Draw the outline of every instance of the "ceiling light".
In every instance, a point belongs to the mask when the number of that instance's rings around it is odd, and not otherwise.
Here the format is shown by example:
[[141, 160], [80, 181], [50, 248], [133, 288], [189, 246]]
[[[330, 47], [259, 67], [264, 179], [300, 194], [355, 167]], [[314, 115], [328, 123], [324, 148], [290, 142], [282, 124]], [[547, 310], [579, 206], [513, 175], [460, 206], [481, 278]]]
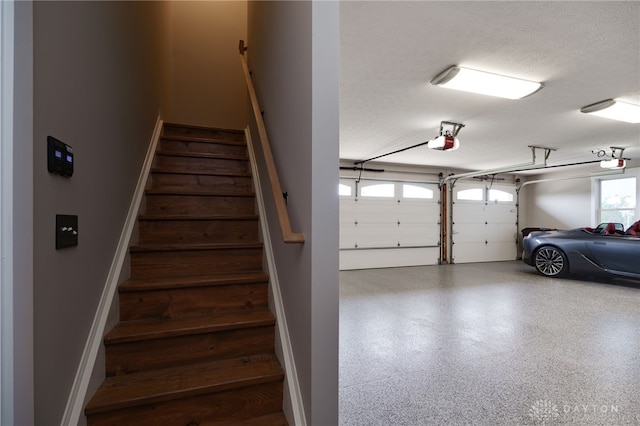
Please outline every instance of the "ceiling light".
[[583, 113], [587, 113], [598, 116], [630, 123], [640, 123], [640, 106], [619, 101], [611, 99], [588, 105], [579, 110]]
[[620, 168], [625, 168], [626, 166], [626, 162], [624, 159], [620, 159], [612, 158], [614, 159], [606, 160], [602, 160], [600, 163], [600, 167], [603, 168], [611, 169]]
[[452, 66], [435, 77], [430, 83], [434, 85], [438, 85], [442, 87], [493, 96], [511, 99], [519, 99], [534, 93], [544, 87], [543, 83], [529, 81], [511, 77], [455, 66]]

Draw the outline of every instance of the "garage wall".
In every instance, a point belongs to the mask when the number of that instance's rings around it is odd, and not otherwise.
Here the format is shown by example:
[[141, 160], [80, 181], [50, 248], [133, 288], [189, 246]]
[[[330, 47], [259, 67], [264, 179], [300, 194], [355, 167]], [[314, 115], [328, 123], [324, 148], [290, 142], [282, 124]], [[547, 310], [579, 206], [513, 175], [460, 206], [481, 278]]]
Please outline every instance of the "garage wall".
[[[586, 173], [576, 170], [529, 177], [526, 180], [545, 179], [567, 179], [528, 185], [521, 190], [521, 199], [526, 208], [522, 209], [520, 228], [529, 227], [544, 227], [564, 229], [596, 225], [595, 209], [597, 202], [593, 196], [595, 177], [587, 177], [572, 179], [568, 178]], [[610, 176], [628, 177], [635, 176], [639, 179], [637, 187], [637, 200], [640, 200], [640, 168], [626, 168], [624, 175], [611, 174]], [[637, 215], [640, 216], [640, 205], [636, 205]], [[602, 171], [590, 169], [593, 173], [602, 173]], [[606, 177], [606, 175], [600, 175], [597, 177]]]

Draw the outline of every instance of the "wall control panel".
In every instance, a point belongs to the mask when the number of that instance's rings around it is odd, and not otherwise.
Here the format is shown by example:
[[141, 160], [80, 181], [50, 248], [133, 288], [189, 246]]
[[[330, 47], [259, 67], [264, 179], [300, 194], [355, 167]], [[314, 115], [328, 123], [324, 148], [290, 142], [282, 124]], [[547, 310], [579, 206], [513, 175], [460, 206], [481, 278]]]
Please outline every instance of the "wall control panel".
[[73, 173], [74, 155], [73, 150], [70, 146], [51, 136], [47, 136], [47, 161], [48, 171], [65, 177], [71, 177]]

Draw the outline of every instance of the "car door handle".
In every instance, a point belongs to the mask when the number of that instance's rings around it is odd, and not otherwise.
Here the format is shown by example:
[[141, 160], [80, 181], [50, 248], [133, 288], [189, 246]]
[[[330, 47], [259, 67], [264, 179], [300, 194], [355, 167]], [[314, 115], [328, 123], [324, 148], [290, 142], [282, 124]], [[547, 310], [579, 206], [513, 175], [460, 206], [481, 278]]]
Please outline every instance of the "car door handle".
[[595, 245], [606, 245], [606, 242], [594, 242]]

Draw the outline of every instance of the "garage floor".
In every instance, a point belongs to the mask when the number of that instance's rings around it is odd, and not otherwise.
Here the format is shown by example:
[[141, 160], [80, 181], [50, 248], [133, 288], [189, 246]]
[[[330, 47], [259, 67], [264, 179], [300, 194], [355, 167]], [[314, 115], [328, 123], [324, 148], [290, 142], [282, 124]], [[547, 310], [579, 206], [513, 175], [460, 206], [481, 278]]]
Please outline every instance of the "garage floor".
[[340, 425], [514, 425], [521, 424], [640, 425], [640, 281], [587, 281], [572, 279], [551, 279], [540, 276], [520, 261], [352, 271], [340, 272]]

